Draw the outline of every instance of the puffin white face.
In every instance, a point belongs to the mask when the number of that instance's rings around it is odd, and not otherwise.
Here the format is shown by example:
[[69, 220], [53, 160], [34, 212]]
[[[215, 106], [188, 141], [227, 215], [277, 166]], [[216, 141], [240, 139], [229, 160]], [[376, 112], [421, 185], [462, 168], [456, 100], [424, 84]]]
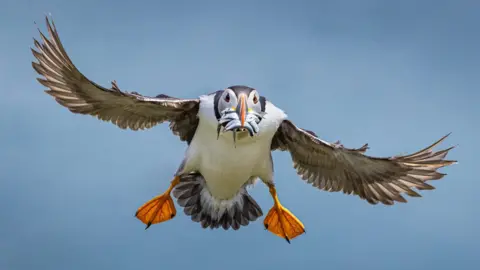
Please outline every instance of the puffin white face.
[[265, 107], [265, 102], [264, 98], [260, 96], [256, 90], [252, 88], [244, 86], [233, 86], [217, 93], [215, 99], [215, 112], [218, 122], [218, 127], [217, 132], [219, 135], [223, 127], [223, 132], [233, 131], [235, 137], [235, 132], [248, 132], [250, 136], [253, 136], [259, 132], [259, 128], [258, 124], [263, 118]]

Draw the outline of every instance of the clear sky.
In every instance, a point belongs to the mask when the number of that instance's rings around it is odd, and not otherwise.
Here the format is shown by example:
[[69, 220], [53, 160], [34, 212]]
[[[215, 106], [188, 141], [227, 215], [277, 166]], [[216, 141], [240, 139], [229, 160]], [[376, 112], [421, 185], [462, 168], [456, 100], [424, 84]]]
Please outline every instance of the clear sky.
[[[35, 269], [279, 269], [380, 269], [474, 269], [479, 264], [480, 218], [477, 167], [480, 109], [479, 79], [480, 69], [480, 3], [476, 1], [355, 1], [119, 1], [1, 0], [0, 17], [0, 270]], [[37, 75], [31, 67], [32, 56], [29, 50], [38, 34], [34, 21], [45, 31], [44, 15], [50, 12], [53, 16], [61, 38], [74, 63], [89, 78], [105, 86], [115, 79], [121, 88], [150, 95], [163, 93], [180, 97], [193, 97], [235, 84], [244, 84], [254, 87], [287, 113], [297, 125], [315, 131], [323, 140], [334, 141], [339, 139], [348, 147], [358, 147], [367, 142], [371, 145], [370, 155], [387, 156], [416, 151], [448, 133], [454, 132], [442, 146], [459, 145], [449, 156], [460, 163], [442, 170], [449, 175], [434, 184], [437, 190], [420, 192], [424, 198], [408, 198], [410, 203], [391, 206], [372, 206], [357, 197], [320, 191], [302, 182], [294, 170], [288, 153], [274, 153], [277, 185], [280, 199], [306, 225], [307, 233], [293, 240], [291, 245], [263, 229], [263, 218], [238, 231], [205, 230], [181, 213], [171, 221], [145, 229], [133, 215], [139, 206], [166, 188], [183, 155], [186, 145], [178, 140], [164, 124], [143, 132], [125, 131], [89, 116], [75, 115], [53, 101], [35, 79]], [[250, 191], [266, 213], [273, 204], [268, 191], [261, 183]]]

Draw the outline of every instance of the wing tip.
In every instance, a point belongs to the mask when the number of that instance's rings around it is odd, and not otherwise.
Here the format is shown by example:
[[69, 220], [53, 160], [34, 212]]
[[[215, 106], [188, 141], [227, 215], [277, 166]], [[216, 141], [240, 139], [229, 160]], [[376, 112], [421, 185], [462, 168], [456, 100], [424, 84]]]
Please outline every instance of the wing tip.
[[452, 134], [452, 132], [448, 132], [447, 134], [442, 137], [436, 142], [431, 146], [435, 146], [442, 142]]

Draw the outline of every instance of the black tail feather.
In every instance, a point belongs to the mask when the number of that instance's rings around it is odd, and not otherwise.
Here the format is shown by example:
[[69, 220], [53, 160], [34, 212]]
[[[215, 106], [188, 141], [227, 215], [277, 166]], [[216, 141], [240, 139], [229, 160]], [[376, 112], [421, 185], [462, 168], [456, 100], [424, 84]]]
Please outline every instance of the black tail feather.
[[192, 221], [199, 222], [204, 229], [209, 227], [212, 229], [221, 227], [227, 231], [230, 227], [236, 231], [242, 226], [246, 226], [251, 222], [263, 215], [261, 208], [256, 202], [248, 193], [245, 187], [242, 187], [237, 195], [233, 198], [229, 200], [220, 200], [212, 197], [206, 186], [205, 180], [201, 174], [197, 173], [192, 173], [180, 176], [180, 182], [174, 189], [173, 194], [180, 206], [184, 207], [184, 213], [191, 217]]

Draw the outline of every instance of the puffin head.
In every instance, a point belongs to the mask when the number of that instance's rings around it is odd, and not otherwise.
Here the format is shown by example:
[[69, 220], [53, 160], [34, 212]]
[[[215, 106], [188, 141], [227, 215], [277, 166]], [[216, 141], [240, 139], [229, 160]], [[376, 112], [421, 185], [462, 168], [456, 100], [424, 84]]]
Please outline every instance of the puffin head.
[[215, 114], [218, 121], [218, 135], [223, 127], [224, 132], [232, 131], [233, 132], [248, 132], [250, 136], [253, 136], [259, 132], [259, 124], [265, 113], [265, 98], [259, 95], [256, 89], [246, 86], [236, 85], [238, 86], [231, 86], [223, 90], [216, 93], [214, 103]]

